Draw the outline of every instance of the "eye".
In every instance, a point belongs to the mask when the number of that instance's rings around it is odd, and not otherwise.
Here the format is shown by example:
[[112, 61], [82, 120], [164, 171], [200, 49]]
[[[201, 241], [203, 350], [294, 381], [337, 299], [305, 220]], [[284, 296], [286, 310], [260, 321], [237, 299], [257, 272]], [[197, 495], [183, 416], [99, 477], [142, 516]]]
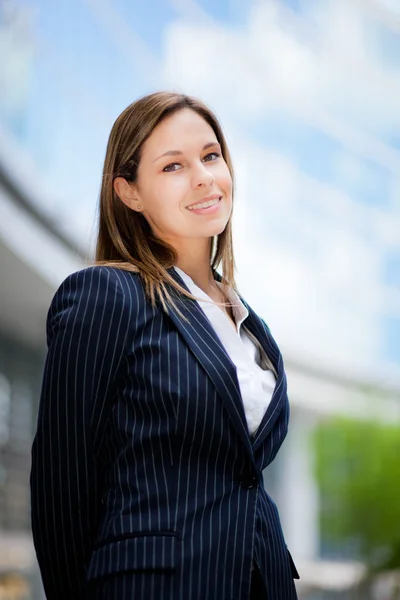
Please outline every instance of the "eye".
[[164, 173], [165, 172], [173, 172], [177, 170], [175, 167], [180, 166], [181, 166], [180, 163], [172, 163], [163, 168]]
[[[207, 162], [215, 160], [220, 157], [220, 153], [216, 152], [211, 152], [205, 156], [203, 160], [207, 160]], [[216, 158], [209, 159], [209, 157], [214, 157]]]

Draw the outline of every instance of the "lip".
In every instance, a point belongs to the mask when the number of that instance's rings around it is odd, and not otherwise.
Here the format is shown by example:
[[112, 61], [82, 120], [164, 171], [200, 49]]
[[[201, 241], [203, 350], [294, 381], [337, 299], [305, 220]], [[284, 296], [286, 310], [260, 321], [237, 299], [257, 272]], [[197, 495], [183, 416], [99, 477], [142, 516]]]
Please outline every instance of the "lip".
[[205, 208], [198, 208], [186, 209], [193, 215], [201, 215], [205, 216], [207, 215], [211, 215], [218, 212], [220, 209], [222, 202], [222, 196], [217, 196], [217, 202], [216, 202], [212, 205]]
[[219, 199], [222, 198], [222, 194], [212, 194], [214, 195], [207, 196], [200, 199], [185, 207], [188, 208], [195, 205], [210, 201], [215, 199]]

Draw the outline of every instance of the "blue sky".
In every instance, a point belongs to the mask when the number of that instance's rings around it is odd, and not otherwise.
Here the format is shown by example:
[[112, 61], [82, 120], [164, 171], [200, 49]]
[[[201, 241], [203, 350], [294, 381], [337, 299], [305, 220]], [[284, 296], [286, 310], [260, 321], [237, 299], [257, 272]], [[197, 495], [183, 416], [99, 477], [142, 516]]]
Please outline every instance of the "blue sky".
[[153, 0], [141, 2], [95, 0], [17, 0], [24, 11], [12, 40], [3, 35], [0, 41], [12, 57], [10, 69], [1, 75], [13, 93], [12, 102], [0, 101], [0, 117], [35, 162], [38, 173], [47, 186], [54, 214], [76, 238], [90, 240], [107, 135], [116, 116], [135, 98], [156, 89], [170, 87], [199, 95], [218, 112], [231, 144], [238, 178], [237, 219], [238, 280], [244, 294], [270, 324], [288, 353], [335, 368], [375, 374], [384, 378], [395, 372], [400, 378], [400, 234], [400, 152], [400, 116], [397, 105], [400, 89], [400, 36], [353, 1], [284, 0], [272, 2]]

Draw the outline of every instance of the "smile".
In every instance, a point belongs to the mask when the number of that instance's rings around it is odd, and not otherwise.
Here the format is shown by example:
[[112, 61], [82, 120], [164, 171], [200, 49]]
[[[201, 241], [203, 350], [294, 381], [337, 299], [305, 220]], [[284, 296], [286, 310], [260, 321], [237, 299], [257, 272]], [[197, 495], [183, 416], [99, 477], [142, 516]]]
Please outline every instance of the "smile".
[[189, 210], [199, 210], [208, 208], [214, 206], [220, 202], [222, 197], [220, 196], [204, 202], [192, 205], [185, 207]]

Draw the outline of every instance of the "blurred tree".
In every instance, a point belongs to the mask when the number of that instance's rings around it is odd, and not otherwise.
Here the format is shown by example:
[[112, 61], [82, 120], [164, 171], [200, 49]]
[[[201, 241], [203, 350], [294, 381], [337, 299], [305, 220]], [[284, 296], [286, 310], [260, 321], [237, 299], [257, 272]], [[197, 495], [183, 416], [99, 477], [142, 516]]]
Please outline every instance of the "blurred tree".
[[333, 540], [340, 541], [356, 539], [360, 557], [365, 562], [370, 576], [377, 572], [400, 568], [400, 425], [391, 425], [369, 421], [356, 421], [343, 418], [338, 418], [320, 424], [316, 429], [314, 438], [316, 465], [316, 475], [321, 494], [324, 499], [324, 508], [321, 514], [321, 528]]

